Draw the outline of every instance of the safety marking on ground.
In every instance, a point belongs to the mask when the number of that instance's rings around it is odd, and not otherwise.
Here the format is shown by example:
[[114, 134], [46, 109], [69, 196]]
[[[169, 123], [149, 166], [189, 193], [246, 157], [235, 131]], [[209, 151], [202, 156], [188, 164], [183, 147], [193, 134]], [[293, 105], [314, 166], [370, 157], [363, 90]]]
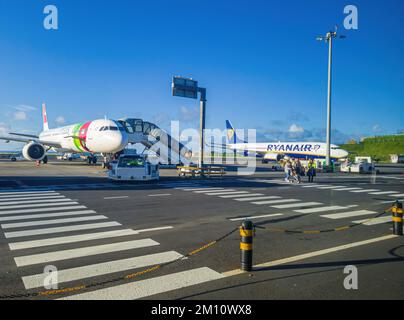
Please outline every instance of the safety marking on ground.
[[269, 214], [253, 216], [249, 216], [233, 218], [228, 218], [228, 220], [233, 221], [239, 221], [249, 219], [254, 219], [265, 218], [278, 216], [282, 216], [284, 214], [278, 213], [274, 213], [276, 214]]
[[[378, 242], [397, 238], [399, 236], [393, 235], [388, 235], [380, 237], [351, 243], [330, 248], [298, 255], [291, 257], [276, 260], [260, 264], [253, 266], [253, 271], [257, 271], [264, 270], [268, 268], [281, 265], [299, 261], [328, 254], [337, 252], [353, 248], [370, 244]], [[227, 277], [239, 275], [245, 273], [245, 272], [240, 269], [237, 269], [221, 273], [225, 277]]]
[[380, 195], [393, 194], [397, 194], [400, 192], [396, 191], [383, 191], [379, 192], [372, 192], [368, 194], [375, 195]]
[[239, 199], [234, 199], [234, 200], [243, 202], [246, 201], [253, 201], [260, 200], [275, 199], [279, 199], [282, 197], [276, 196], [257, 196], [259, 197], [253, 196], [255, 197], [251, 197]]
[[378, 189], [363, 189], [361, 190], [356, 190], [350, 191], [348, 192], [355, 193], [369, 193], [367, 192], [381, 191]]
[[365, 215], [369, 215], [377, 213], [376, 211], [366, 210], [355, 210], [357, 211], [352, 211], [339, 213], [323, 215], [320, 216], [324, 218], [334, 219], [338, 219], [347, 218]]
[[106, 200], [121, 199], [125, 198], [129, 198], [130, 197], [126, 195], [124, 196], [117, 196], [105, 197], [102, 199]]
[[[262, 196], [265, 194], [257, 193], [249, 193], [245, 194], [236, 194], [220, 196], [220, 198], [241, 198], [246, 197], [258, 196]], [[237, 199], [233, 199], [235, 200]]]
[[171, 194], [167, 193], [164, 193], [160, 194], [153, 194], [147, 195], [150, 197], [160, 197], [171, 196]]
[[270, 200], [266, 201], [250, 202], [253, 204], [259, 205], [274, 204], [278, 203], [293, 202], [298, 202], [302, 200], [296, 199], [279, 199], [277, 200]]
[[365, 220], [358, 220], [352, 222], [354, 223], [361, 224], [369, 226], [380, 224], [388, 223], [392, 222], [392, 217], [390, 216], [383, 216], [381, 217], [380, 217], [373, 219], [369, 221]]
[[314, 202], [298, 202], [300, 203], [287, 204], [279, 205], [275, 205], [271, 206], [271, 207], [279, 209], [285, 209], [290, 208], [303, 207], [312, 206], [321, 205], [324, 203]]
[[294, 212], [303, 213], [315, 213], [327, 211], [331, 211], [347, 209], [349, 207], [343, 206], [323, 206], [325, 207], [320, 207], [307, 209], [303, 209], [293, 210]]
[[404, 197], [404, 194], [402, 193], [400, 194], [392, 194], [388, 196], [397, 197]]
[[116, 299], [123, 300], [132, 300], [147, 297], [153, 295], [187, 287], [223, 278], [223, 275], [207, 267], [203, 267], [201, 268], [193, 269], [166, 275], [133, 282], [112, 287], [92, 291], [63, 298], [60, 300], [112, 300]]

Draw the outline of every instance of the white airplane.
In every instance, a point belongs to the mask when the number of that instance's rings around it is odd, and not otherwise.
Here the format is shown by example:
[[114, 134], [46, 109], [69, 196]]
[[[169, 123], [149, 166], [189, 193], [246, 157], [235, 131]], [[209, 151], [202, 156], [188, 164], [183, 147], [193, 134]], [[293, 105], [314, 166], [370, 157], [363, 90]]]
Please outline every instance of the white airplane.
[[26, 143], [22, 150], [22, 154], [25, 159], [33, 161], [40, 161], [47, 162], [46, 152], [51, 149], [60, 152], [66, 152], [79, 153], [88, 152], [92, 154], [96, 153], [113, 154], [124, 149], [128, 143], [128, 136], [123, 126], [119, 123], [115, 121], [106, 119], [100, 119], [87, 122], [70, 125], [53, 129], [49, 129], [45, 104], [42, 105], [43, 126], [43, 130], [38, 136], [19, 133], [9, 133], [9, 136], [0, 136], [1, 139], [7, 142], [13, 141]]
[[[249, 143], [238, 138], [235, 130], [228, 119], [226, 121], [227, 137], [230, 143], [225, 146], [232, 150], [257, 153], [267, 160], [279, 161], [286, 157], [302, 159], [307, 160], [311, 158], [314, 159], [325, 159], [326, 155], [326, 143], [318, 142], [280, 142], [272, 143], [274, 142], [266, 143]], [[331, 144], [330, 156], [332, 161], [345, 158], [348, 156], [348, 152], [342, 149], [338, 145]]]

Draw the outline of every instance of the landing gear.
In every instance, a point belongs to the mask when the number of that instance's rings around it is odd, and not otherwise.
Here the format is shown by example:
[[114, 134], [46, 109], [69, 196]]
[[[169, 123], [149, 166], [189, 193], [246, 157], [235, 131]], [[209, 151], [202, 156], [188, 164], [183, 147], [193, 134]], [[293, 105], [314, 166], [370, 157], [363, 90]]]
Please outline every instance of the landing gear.
[[93, 155], [89, 156], [88, 155], [87, 160], [88, 164], [96, 164], [97, 162], [97, 157]]
[[46, 164], [48, 163], [48, 158], [46, 155], [42, 160], [43, 163]]

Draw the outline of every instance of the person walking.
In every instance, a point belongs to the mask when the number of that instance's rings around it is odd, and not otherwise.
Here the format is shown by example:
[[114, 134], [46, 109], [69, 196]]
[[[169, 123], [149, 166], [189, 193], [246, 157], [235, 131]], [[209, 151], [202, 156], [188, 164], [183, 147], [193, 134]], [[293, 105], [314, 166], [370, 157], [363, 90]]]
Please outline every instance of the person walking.
[[308, 181], [309, 183], [313, 182], [314, 177], [316, 174], [316, 165], [313, 159], [310, 159], [307, 165], [307, 171]]
[[297, 159], [295, 163], [295, 168], [297, 183], [301, 183], [302, 167], [301, 163], [299, 159]]
[[288, 159], [285, 163], [284, 167], [285, 177], [285, 181], [288, 182], [289, 182], [289, 180], [291, 173], [292, 168], [291, 163]]

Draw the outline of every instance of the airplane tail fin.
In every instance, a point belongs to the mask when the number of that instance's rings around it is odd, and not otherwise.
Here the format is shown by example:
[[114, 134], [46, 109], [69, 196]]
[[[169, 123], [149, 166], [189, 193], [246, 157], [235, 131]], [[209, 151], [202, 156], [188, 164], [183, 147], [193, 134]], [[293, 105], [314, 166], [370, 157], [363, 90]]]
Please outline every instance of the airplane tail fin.
[[45, 103], [43, 103], [42, 106], [43, 125], [43, 131], [48, 131], [49, 129], [48, 120], [47, 118], [46, 107]]
[[232, 144], [241, 143], [245, 143], [245, 141], [238, 138], [236, 131], [229, 120], [226, 120], [226, 126], [228, 143]]

